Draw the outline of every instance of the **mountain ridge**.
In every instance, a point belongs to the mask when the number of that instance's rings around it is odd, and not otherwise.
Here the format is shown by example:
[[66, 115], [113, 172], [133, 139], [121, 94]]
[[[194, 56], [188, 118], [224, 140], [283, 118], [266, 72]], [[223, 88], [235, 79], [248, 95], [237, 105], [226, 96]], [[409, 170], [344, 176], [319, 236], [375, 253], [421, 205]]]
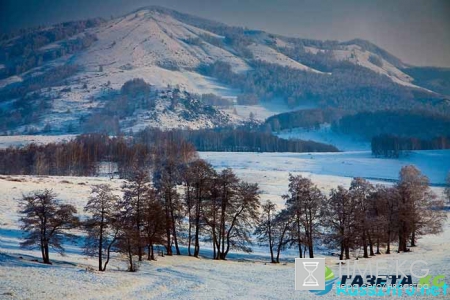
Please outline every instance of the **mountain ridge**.
[[[147, 6], [113, 19], [67, 22], [0, 41], [0, 112], [17, 111], [23, 115], [28, 108], [20, 100], [29, 98], [32, 106], [50, 106], [29, 122], [17, 122], [12, 125], [3, 124], [3, 130], [25, 130], [26, 125], [32, 125], [42, 129], [48, 122], [63, 131], [67, 124], [74, 124], [81, 118], [98, 112], [106, 103], [101, 99], [112, 90], [119, 91], [126, 81], [139, 77], [157, 89], [175, 88], [194, 94], [213, 94], [231, 100], [230, 105], [243, 104], [256, 104], [271, 101], [281, 101], [286, 104], [286, 112], [305, 102], [313, 102], [320, 106], [345, 106], [346, 101], [361, 101], [359, 109], [375, 109], [383, 97], [398, 99], [400, 108], [413, 105], [446, 108], [445, 96], [432, 90], [446, 91], [446, 81], [436, 83], [435, 78], [420, 76], [418, 81], [406, 71], [411, 67], [385, 50], [368, 41], [356, 39], [345, 42], [316, 40], [295, 38], [225, 24], [158, 6]], [[286, 72], [293, 75], [282, 79], [296, 78], [303, 83], [285, 82], [289, 94], [272, 91], [274, 86], [280, 85], [281, 75]], [[225, 110], [215, 107], [229, 117], [223, 117], [235, 125], [246, 120], [249, 115], [235, 114], [230, 109]], [[219, 62], [228, 65], [231, 73], [221, 74], [201, 71]], [[62, 74], [60, 80], [42, 83], [39, 78], [59, 67]], [[257, 73], [268, 74], [270, 80], [263, 86], [259, 86]], [[63, 71], [68, 66], [77, 66], [77, 71]], [[226, 76], [239, 78], [241, 82], [230, 81]], [[131, 116], [139, 121], [139, 115]], [[171, 124], [176, 127], [187, 124]], [[334, 91], [337, 85], [344, 86]], [[371, 80], [360, 80], [365, 76]]]

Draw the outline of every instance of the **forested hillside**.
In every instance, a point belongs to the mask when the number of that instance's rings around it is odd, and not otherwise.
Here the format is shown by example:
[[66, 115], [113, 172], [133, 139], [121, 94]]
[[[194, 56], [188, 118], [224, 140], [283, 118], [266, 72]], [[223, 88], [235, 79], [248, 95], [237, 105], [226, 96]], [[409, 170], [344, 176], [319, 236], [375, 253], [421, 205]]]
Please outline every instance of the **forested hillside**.
[[[278, 120], [281, 129], [316, 126], [321, 122], [331, 122], [341, 116], [358, 112], [394, 109], [419, 110], [449, 114], [447, 70], [406, 66], [395, 56], [367, 41], [357, 39], [346, 42], [326, 41], [287, 37], [211, 21], [164, 8], [151, 6], [143, 8], [124, 16], [107, 20], [96, 19], [62, 23], [51, 26], [34, 28], [2, 36], [0, 42], [0, 129], [3, 134], [85, 132], [97, 131], [115, 133], [152, 127], [198, 129], [242, 124], [248, 117], [233, 113], [233, 105], [263, 105], [267, 103], [282, 104], [292, 109], [307, 105], [339, 113], [332, 115], [313, 110], [314, 118], [298, 113], [292, 117], [282, 116]], [[159, 96], [149, 100], [146, 92], [126, 94], [122, 88], [126, 83], [137, 79], [141, 80], [154, 91], [180, 91], [180, 95], [209, 95], [204, 97], [188, 96], [192, 100], [178, 102], [176, 98], [168, 99], [170, 103], [158, 104]], [[217, 112], [227, 109], [228, 116]], [[92, 120], [100, 120], [98, 128]], [[276, 130], [277, 124], [270, 124]]]
[[333, 130], [349, 134], [356, 134], [371, 139], [373, 136], [385, 134], [394, 134], [403, 137], [412, 137], [425, 139], [443, 136], [450, 136], [450, 116], [436, 113], [430, 113], [426, 111], [409, 110], [385, 110], [387, 111], [366, 112], [362, 112], [352, 115], [345, 116], [338, 121], [333, 123]]

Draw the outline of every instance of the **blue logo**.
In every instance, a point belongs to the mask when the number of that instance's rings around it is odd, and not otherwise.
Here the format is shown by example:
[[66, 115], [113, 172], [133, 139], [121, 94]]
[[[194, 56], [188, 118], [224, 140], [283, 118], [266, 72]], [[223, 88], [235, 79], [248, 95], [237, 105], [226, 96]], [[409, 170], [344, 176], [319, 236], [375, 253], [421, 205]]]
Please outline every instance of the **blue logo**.
[[310, 292], [315, 294], [316, 295], [324, 295], [330, 292], [333, 287], [334, 283], [337, 279], [335, 277], [333, 272], [329, 267], [325, 266], [325, 289], [323, 290], [310, 290]]

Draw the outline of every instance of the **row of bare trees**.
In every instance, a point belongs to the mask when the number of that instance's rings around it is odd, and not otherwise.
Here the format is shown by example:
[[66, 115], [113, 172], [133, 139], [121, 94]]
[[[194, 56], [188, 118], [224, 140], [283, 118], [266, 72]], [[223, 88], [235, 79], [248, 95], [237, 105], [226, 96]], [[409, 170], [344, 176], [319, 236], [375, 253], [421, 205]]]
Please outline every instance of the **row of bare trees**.
[[268, 246], [272, 263], [279, 263], [282, 250], [296, 247], [300, 257], [313, 257], [318, 245], [326, 244], [329, 249], [338, 248], [340, 259], [350, 259], [350, 251], [362, 251], [365, 258], [381, 253], [381, 248], [385, 246], [385, 253], [390, 254], [393, 242], [398, 246], [397, 252], [405, 252], [414, 247], [421, 236], [440, 233], [446, 217], [442, 210], [443, 202], [434, 195], [429, 188], [428, 179], [413, 166], [402, 167], [398, 183], [392, 186], [373, 185], [363, 178], [353, 178], [349, 190], [339, 185], [328, 197], [307, 177], [289, 175], [289, 191], [284, 197], [286, 204], [280, 211], [270, 200], [260, 206], [258, 185], [241, 181], [230, 168], [217, 172], [206, 162], [198, 158], [195, 151], [182, 151], [168, 141], [166, 147], [162, 147], [152, 170], [137, 167], [123, 184], [121, 192], [115, 192], [106, 184], [94, 186], [84, 210], [90, 216], [81, 223], [72, 205], [60, 203], [53, 192], [46, 190], [23, 197], [21, 205], [22, 228], [26, 233], [24, 247], [38, 247], [42, 252], [43, 261], [50, 264], [49, 247], [63, 253], [62, 237], [74, 238], [68, 230], [79, 227], [87, 232], [84, 251], [87, 255], [98, 257], [98, 270], [105, 271], [113, 252], [120, 252], [127, 257], [130, 271], [136, 271], [138, 264], [133, 260], [136, 256], [138, 261], [155, 259], [155, 246], [163, 246], [167, 255], [181, 254], [181, 244], [186, 245], [188, 255], [199, 258], [202, 242], [212, 243], [214, 259], [225, 260], [230, 250], [235, 249], [250, 252], [254, 233], [260, 244]]
[[[136, 257], [141, 262], [146, 254], [148, 260], [155, 260], [155, 245], [164, 245], [167, 255], [172, 255], [174, 250], [177, 255], [181, 255], [180, 240], [188, 246], [188, 254], [199, 257], [201, 241], [212, 241], [214, 251], [213, 258], [224, 260], [231, 249], [250, 251], [251, 234], [259, 215], [259, 190], [257, 185], [241, 181], [230, 168], [218, 173], [204, 160], [184, 158], [187, 163], [181, 164], [180, 156], [173, 153], [161, 153], [162, 159], [155, 168], [151, 182], [148, 170], [138, 169], [123, 183], [121, 196], [114, 192], [109, 185], [103, 184], [94, 186], [84, 210], [89, 214], [89, 218], [81, 223], [74, 206], [60, 203], [53, 192], [47, 190], [30, 194], [22, 199], [21, 217], [22, 228], [26, 234], [22, 247], [41, 248], [44, 263], [50, 263], [49, 248], [57, 249], [61, 253], [65, 252], [61, 242], [63, 237], [74, 237], [68, 229], [81, 228], [87, 232], [84, 250], [85, 254], [98, 257], [98, 270], [105, 271], [110, 259], [112, 252], [120, 252], [127, 257], [130, 271], [135, 271], [139, 265], [132, 259]], [[188, 233], [186, 238], [184, 229], [187, 222]], [[181, 194], [180, 190], [183, 185], [185, 192]], [[171, 151], [169, 146], [165, 151]]]
[[339, 186], [331, 191], [330, 197], [326, 197], [307, 177], [289, 175], [289, 193], [285, 195], [286, 207], [277, 212], [276, 205], [269, 201], [262, 205], [263, 210], [258, 227], [255, 232], [260, 243], [269, 247], [272, 262], [278, 263], [281, 251], [287, 248], [294, 247], [298, 248], [299, 257], [305, 257], [307, 250], [310, 258], [314, 257], [314, 247], [319, 241], [325, 244], [330, 248], [338, 248], [340, 259], [350, 259], [350, 251], [362, 251], [362, 257], [367, 258], [381, 253], [381, 247], [385, 247], [385, 253], [390, 255], [392, 243], [396, 243], [398, 247], [397, 252], [405, 252], [410, 251], [410, 247], [414, 247], [421, 236], [429, 234], [436, 234], [441, 233], [446, 216], [442, 209], [444, 205], [443, 200], [438, 198], [430, 189], [428, 180], [415, 166], [406, 166], [401, 169], [398, 183], [392, 186], [374, 185], [362, 178], [353, 178], [349, 189]]

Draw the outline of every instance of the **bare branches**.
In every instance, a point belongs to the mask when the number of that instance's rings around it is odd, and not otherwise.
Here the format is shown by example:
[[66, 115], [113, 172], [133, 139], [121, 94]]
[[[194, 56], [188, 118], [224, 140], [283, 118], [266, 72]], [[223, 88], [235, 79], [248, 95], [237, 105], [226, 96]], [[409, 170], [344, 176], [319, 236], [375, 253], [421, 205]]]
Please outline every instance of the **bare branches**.
[[28, 248], [40, 248], [44, 263], [50, 264], [49, 252], [49, 248], [56, 250], [59, 254], [64, 254], [64, 248], [62, 245], [63, 238], [69, 238], [73, 237], [66, 231], [79, 226], [79, 219], [73, 214], [77, 214], [74, 206], [67, 204], [59, 204], [56, 200], [56, 195], [50, 190], [37, 191], [27, 196], [23, 196], [21, 200], [21, 208], [19, 212], [24, 215], [20, 219], [21, 224], [21, 229], [26, 233], [25, 237], [25, 241], [21, 243], [21, 247]]

